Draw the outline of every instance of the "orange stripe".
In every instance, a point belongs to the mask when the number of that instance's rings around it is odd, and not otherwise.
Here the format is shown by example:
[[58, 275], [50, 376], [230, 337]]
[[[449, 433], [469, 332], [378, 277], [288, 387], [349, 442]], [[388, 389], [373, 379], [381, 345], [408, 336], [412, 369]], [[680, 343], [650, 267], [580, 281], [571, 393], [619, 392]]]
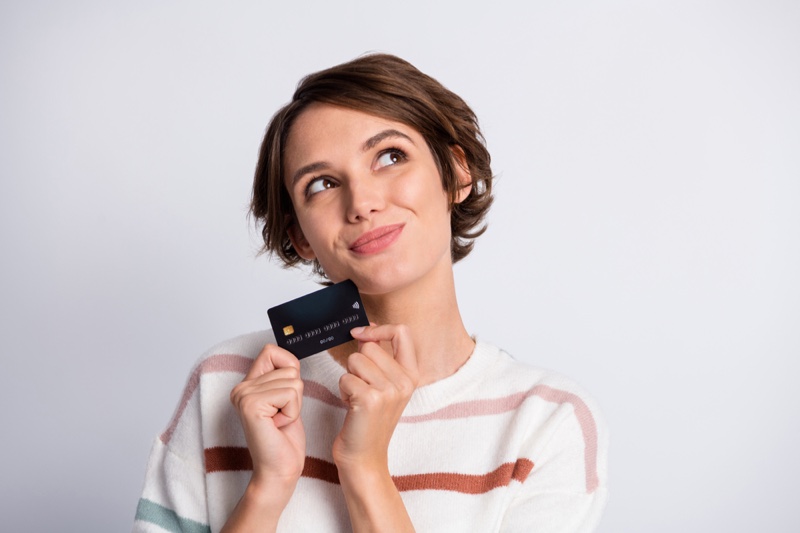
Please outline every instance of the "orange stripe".
[[393, 480], [399, 491], [422, 490], [444, 490], [470, 494], [482, 494], [497, 488], [509, 485], [512, 479], [523, 483], [534, 466], [533, 462], [527, 459], [522, 458], [513, 463], [509, 462], [503, 464], [496, 469], [486, 474], [481, 475], [450, 473], [430, 473], [399, 476], [393, 476]]
[[205, 461], [207, 473], [222, 471], [237, 471], [252, 470], [252, 460], [248, 448], [244, 447], [212, 447], [204, 450]]
[[[213, 447], [204, 450], [206, 473], [225, 471], [252, 471], [252, 460], [248, 449], [244, 447]], [[333, 463], [312, 457], [306, 457], [302, 476], [317, 479], [339, 485], [338, 470]]]
[[301, 476], [320, 480], [335, 484], [340, 484], [337, 467], [334, 463], [317, 458], [311, 457], [306, 457], [302, 475]]
[[[503, 486], [508, 486], [512, 480], [524, 483], [535, 464], [527, 458], [521, 458], [514, 462], [506, 462], [491, 472], [481, 475], [444, 472], [423, 473], [399, 476], [391, 476], [399, 492], [417, 490], [438, 490], [458, 492], [468, 494], [482, 494]], [[214, 447], [205, 449], [206, 471], [209, 472], [252, 470], [252, 463], [248, 449], [243, 447]], [[302, 476], [335, 484], [340, 484], [337, 468], [334, 463], [314, 457], [306, 457]]]

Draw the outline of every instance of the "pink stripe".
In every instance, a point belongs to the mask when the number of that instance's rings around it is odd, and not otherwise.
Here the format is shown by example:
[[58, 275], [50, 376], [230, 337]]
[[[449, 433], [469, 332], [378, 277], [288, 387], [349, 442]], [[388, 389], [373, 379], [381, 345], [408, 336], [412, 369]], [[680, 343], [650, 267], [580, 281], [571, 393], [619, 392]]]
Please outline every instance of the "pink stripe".
[[195, 368], [188, 381], [185, 387], [178, 407], [168, 427], [160, 436], [161, 441], [166, 444], [170, 441], [181, 417], [193, 394], [199, 385], [201, 375], [206, 373], [225, 372], [235, 372], [243, 374], [247, 373], [252, 365], [253, 360], [245, 356], [230, 354], [220, 354], [211, 356], [203, 361]]
[[416, 423], [437, 420], [452, 419], [499, 414], [517, 409], [528, 397], [537, 396], [547, 401], [559, 404], [570, 403], [573, 407], [574, 412], [582, 432], [585, 450], [584, 452], [587, 493], [592, 493], [599, 485], [599, 478], [597, 470], [597, 427], [591, 411], [579, 396], [571, 393], [544, 385], [537, 385], [528, 391], [494, 399], [483, 399], [457, 403], [425, 415], [409, 416], [402, 417], [400, 421], [406, 423]]
[[474, 400], [465, 402], [456, 403], [424, 415], [408, 416], [401, 417], [401, 422], [408, 423], [415, 423], [436, 420], [464, 418], [472, 416], [482, 416], [502, 413], [514, 410], [520, 406], [524, 400], [533, 395], [535, 388], [527, 392], [516, 393], [502, 398]]
[[326, 387], [319, 383], [311, 380], [304, 380], [303, 396], [313, 398], [327, 404], [341, 408], [346, 408], [346, 407], [343, 401], [332, 393]]
[[560, 404], [567, 403], [572, 404], [575, 415], [581, 428], [584, 441], [584, 453], [586, 484], [587, 493], [593, 493], [599, 486], [599, 478], [597, 470], [597, 452], [598, 440], [596, 423], [590, 410], [583, 400], [575, 394], [543, 385], [533, 387], [534, 394], [547, 401]]

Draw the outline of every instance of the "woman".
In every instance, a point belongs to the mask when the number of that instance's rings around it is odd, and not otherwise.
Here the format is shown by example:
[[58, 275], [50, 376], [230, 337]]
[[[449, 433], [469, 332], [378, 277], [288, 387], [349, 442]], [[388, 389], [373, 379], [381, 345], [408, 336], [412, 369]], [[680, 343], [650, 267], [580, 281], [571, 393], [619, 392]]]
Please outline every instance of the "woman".
[[273, 117], [263, 142], [254, 183], [252, 213], [263, 225], [264, 249], [279, 256], [286, 266], [308, 264], [330, 282], [354, 280], [373, 325], [352, 330], [353, 341], [301, 361], [276, 345], [271, 331], [245, 335], [212, 349], [194, 371], [171, 425], [154, 444], [135, 527], [137, 531], [510, 531], [560, 532], [593, 530], [606, 501], [605, 433], [592, 402], [566, 379], [516, 362], [501, 350], [471, 338], [461, 319], [455, 293], [452, 264], [470, 253], [492, 199], [490, 161], [474, 114], [462, 99], [400, 58], [376, 53], [302, 79], [292, 101]]

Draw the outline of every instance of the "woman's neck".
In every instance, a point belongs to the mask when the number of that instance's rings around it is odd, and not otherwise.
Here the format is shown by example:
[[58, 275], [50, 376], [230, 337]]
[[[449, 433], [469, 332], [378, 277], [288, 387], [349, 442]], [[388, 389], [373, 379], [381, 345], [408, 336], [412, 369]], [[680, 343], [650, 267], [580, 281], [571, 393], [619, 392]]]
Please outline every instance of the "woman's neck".
[[[463, 324], [457, 303], [452, 267], [441, 269], [438, 275], [427, 277], [410, 286], [389, 294], [377, 295], [361, 294], [368, 318], [376, 324], [404, 324], [410, 329], [418, 364], [420, 380], [419, 386], [434, 382], [451, 375], [461, 367], [473, 352], [475, 344]], [[330, 350], [335, 359], [344, 366], [349, 355], [357, 350], [355, 341]], [[391, 352], [391, 346], [384, 348]]]

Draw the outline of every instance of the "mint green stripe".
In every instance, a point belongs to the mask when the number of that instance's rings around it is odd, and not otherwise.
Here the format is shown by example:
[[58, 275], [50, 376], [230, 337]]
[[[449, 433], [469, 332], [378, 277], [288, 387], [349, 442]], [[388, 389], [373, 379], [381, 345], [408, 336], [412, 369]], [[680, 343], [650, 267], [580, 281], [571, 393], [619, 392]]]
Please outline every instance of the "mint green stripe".
[[139, 501], [135, 519], [153, 523], [172, 533], [211, 533], [210, 526], [201, 523], [196, 521], [178, 516], [173, 510], [163, 506], [142, 497]]

